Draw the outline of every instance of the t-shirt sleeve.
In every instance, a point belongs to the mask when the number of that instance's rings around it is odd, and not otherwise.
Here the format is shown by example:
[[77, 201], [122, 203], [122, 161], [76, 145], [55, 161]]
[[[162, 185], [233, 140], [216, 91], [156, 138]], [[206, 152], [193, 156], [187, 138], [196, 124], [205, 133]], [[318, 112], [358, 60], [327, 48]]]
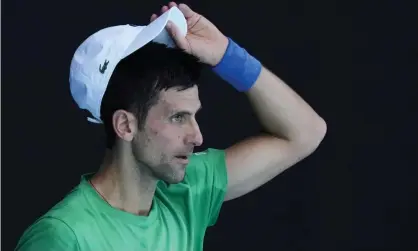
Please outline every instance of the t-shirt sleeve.
[[15, 251], [40, 251], [38, 250], [47, 251], [74, 251], [79, 250], [78, 243], [75, 235], [71, 228], [62, 221], [58, 219], [49, 217], [46, 217], [39, 220], [31, 226], [24, 232], [17, 245]]
[[196, 215], [204, 222], [201, 222], [207, 226], [213, 226], [217, 221], [227, 188], [227, 174], [225, 156], [225, 151], [223, 150], [209, 148], [205, 151], [193, 154], [191, 159], [190, 168], [187, 172], [188, 180], [191, 186]]

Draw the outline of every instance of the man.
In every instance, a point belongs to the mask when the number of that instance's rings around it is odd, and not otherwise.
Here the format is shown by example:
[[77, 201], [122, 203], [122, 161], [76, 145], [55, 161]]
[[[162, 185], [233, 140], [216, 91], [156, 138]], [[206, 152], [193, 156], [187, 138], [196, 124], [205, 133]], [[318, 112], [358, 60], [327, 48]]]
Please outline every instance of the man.
[[[27, 229], [20, 240], [16, 250], [125, 250], [202, 250], [205, 230], [216, 222], [222, 203], [249, 193], [310, 154], [318, 147], [326, 132], [326, 123], [307, 104], [284, 83], [233, 41], [220, 32], [212, 23], [185, 5], [172, 2], [162, 8], [162, 16], [152, 15], [150, 24], [146, 27], [121, 26], [104, 29], [90, 37], [77, 49], [72, 62], [70, 77], [72, 94], [78, 105], [90, 113], [90, 122], [103, 123], [108, 136], [108, 151], [101, 167], [97, 173], [83, 176], [80, 184], [58, 204]], [[234, 87], [248, 96], [267, 134], [249, 138], [224, 150], [212, 149], [193, 154], [194, 147], [201, 145], [203, 139], [195, 116], [201, 106], [198, 94], [198, 83], [199, 71], [202, 65], [210, 66], [222, 78]]]

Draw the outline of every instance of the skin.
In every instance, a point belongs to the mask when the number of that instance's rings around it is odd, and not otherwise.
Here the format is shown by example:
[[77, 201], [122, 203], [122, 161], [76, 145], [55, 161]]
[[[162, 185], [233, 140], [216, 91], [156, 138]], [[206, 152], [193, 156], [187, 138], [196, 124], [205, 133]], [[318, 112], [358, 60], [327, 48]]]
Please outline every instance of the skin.
[[146, 121], [145, 130], [139, 132], [133, 141], [133, 151], [136, 160], [140, 160], [145, 164], [150, 167], [153, 174], [156, 178], [161, 179], [169, 183], [177, 183], [183, 180], [185, 173], [185, 168], [188, 162], [187, 159], [183, 160], [176, 156], [181, 155], [190, 156], [193, 152], [193, 148], [202, 144], [203, 139], [195, 116], [201, 106], [198, 94], [198, 89], [196, 85], [195, 87], [182, 91], [178, 91], [175, 89], [170, 89], [161, 93], [159, 101], [155, 106], [151, 107]]
[[[118, 138], [116, 147], [108, 153], [99, 172], [93, 177], [92, 182], [100, 193], [112, 206], [134, 214], [147, 215], [151, 208], [157, 180], [162, 179], [170, 183], [179, 183], [184, 176], [185, 168], [174, 156], [183, 151], [191, 151], [193, 147], [202, 143], [202, 137], [194, 116], [200, 107], [197, 87], [182, 91], [170, 90], [161, 94], [159, 102], [149, 112], [144, 131], [138, 131], [138, 123], [133, 115], [125, 111], [116, 111], [113, 117], [113, 125]], [[240, 197], [256, 189], [314, 152], [325, 136], [327, 127], [325, 122], [304, 100], [279, 78], [264, 67], [252, 88], [245, 92], [267, 134], [250, 137], [226, 149], [226, 160], [228, 176], [228, 186], [225, 201]], [[187, 5], [172, 2], [161, 8], [162, 13], [175, 5], [182, 11], [187, 21], [189, 29], [186, 36], [182, 37], [174, 24], [168, 23], [167, 28], [179, 48], [198, 57], [204, 63], [214, 66], [222, 59], [228, 44], [228, 39], [207, 19], [190, 9]], [[185, 122], [178, 124], [170, 121], [170, 110], [190, 112]], [[151, 22], [158, 16], [152, 14]]]

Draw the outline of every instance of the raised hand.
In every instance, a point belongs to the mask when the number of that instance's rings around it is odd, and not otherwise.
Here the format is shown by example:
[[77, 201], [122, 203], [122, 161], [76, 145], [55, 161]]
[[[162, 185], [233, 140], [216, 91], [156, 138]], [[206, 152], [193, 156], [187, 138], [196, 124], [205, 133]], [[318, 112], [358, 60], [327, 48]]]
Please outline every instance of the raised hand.
[[[212, 23], [203, 16], [198, 13], [193, 11], [190, 7], [185, 4], [180, 4], [178, 5], [174, 2], [170, 2], [169, 4], [162, 7], [161, 10], [161, 14], [162, 14], [171, 8], [175, 6], [183, 13], [187, 22], [188, 30], [185, 37], [181, 36], [179, 31], [175, 24], [171, 22], [168, 23], [166, 28], [179, 48], [199, 58], [201, 62], [214, 66], [222, 59], [228, 45], [228, 39]], [[159, 16], [152, 14], [150, 22], [154, 21]]]

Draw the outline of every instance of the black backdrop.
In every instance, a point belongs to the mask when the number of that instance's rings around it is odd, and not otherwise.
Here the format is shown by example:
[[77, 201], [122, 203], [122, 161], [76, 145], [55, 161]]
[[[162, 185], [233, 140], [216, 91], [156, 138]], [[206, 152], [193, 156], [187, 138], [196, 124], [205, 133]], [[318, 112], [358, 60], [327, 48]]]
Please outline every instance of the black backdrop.
[[[204, 250], [223, 250], [226, 246], [241, 250], [417, 250], [417, 168], [416, 155], [417, 107], [413, 100], [416, 96], [417, 48], [416, 5], [398, 1], [262, 1], [213, 0], [186, 2], [213, 22], [225, 33], [247, 49], [306, 99], [328, 123], [328, 133], [320, 147], [314, 154], [253, 193], [224, 205], [217, 225], [208, 230]], [[103, 154], [104, 135], [101, 127], [88, 124], [72, 100], [69, 91], [68, 74], [71, 57], [81, 41], [97, 30], [109, 25], [132, 23], [146, 24], [151, 13], [158, 11], [163, 1], [53, 1], [8, 0], [2, 2], [2, 148], [2, 190], [3, 250], [12, 250], [24, 229], [57, 202], [73, 187], [78, 184], [81, 174], [96, 170]], [[203, 148], [212, 147], [223, 148], [260, 130], [258, 122], [251, 119], [251, 110], [244, 95], [237, 93], [208, 70], [204, 72], [201, 96], [204, 108], [199, 118], [204, 138]]]

